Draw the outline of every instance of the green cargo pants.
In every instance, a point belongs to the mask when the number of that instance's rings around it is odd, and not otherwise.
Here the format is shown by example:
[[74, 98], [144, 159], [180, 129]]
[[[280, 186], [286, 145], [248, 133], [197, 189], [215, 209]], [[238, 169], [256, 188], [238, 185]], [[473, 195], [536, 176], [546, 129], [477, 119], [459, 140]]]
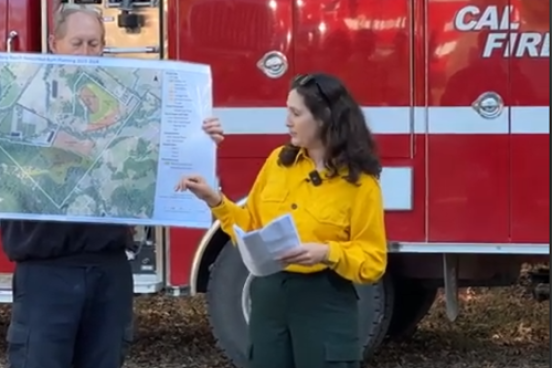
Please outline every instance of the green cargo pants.
[[304, 274], [284, 272], [265, 277], [255, 278], [250, 285], [251, 311], [249, 326], [250, 339], [249, 368], [359, 368], [362, 355], [358, 324], [358, 296], [352, 283], [342, 278], [332, 271], [323, 271], [312, 274]]

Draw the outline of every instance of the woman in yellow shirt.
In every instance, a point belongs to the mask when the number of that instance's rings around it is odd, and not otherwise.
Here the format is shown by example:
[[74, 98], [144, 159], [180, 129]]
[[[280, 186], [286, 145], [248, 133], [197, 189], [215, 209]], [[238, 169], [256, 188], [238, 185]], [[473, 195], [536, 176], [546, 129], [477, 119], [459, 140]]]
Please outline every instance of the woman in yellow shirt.
[[287, 99], [288, 114], [286, 125], [289, 129], [290, 143], [273, 151], [266, 161], [253, 186], [245, 206], [241, 207], [207, 185], [203, 178], [196, 176], [181, 178], [176, 190], [189, 190], [209, 205], [225, 232], [233, 238], [232, 225], [236, 224], [244, 230], [258, 229], [273, 219], [289, 212], [294, 219], [302, 242], [301, 247], [280, 257], [287, 266], [285, 271], [270, 276], [255, 278], [250, 286], [251, 312], [249, 323], [249, 334], [251, 345], [249, 353], [249, 368], [322, 368], [329, 367], [352, 368], [360, 367], [362, 348], [359, 335], [358, 298], [353, 283], [374, 283], [382, 277], [387, 263], [387, 251], [381, 190], [378, 180], [381, 168], [373, 138], [368, 128], [361, 109], [344, 85], [337, 78], [323, 74], [298, 76], [293, 82]]

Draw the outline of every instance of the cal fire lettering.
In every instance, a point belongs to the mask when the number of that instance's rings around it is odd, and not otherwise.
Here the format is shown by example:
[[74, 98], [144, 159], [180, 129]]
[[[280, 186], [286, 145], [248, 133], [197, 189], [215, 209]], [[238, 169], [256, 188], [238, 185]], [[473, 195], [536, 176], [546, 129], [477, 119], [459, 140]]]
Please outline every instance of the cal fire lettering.
[[471, 5], [463, 8], [457, 13], [454, 21], [454, 25], [457, 30], [462, 32], [490, 30], [494, 32], [489, 33], [486, 40], [483, 52], [483, 57], [490, 57], [495, 50], [502, 50], [503, 57], [513, 57], [520, 58], [526, 56], [533, 58], [541, 57], [549, 59], [550, 33], [528, 32], [516, 32], [520, 27], [520, 23], [511, 21], [514, 14], [514, 8], [511, 6], [506, 6], [501, 9], [497, 6], [488, 6], [482, 10], [476, 6]]

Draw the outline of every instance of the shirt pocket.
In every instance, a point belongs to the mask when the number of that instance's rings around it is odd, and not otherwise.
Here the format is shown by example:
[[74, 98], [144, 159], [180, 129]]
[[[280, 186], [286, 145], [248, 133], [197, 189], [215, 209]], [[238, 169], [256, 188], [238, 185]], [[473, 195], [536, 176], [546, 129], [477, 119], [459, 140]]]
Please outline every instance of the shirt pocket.
[[349, 210], [341, 203], [333, 201], [320, 201], [322, 202], [313, 203], [306, 206], [305, 211], [312, 221], [313, 231], [317, 237], [323, 240], [343, 240], [348, 231], [349, 225]]
[[279, 216], [285, 212], [285, 204], [289, 194], [289, 190], [286, 188], [285, 184], [280, 185], [276, 184], [271, 184], [262, 189], [260, 197], [260, 211], [264, 219], [271, 220], [275, 217]]

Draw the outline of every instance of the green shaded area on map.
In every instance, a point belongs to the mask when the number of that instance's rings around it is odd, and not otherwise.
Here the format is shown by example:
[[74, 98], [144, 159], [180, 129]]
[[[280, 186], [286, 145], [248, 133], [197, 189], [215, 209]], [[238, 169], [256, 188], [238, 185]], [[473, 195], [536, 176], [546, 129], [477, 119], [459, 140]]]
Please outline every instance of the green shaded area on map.
[[8, 213], [127, 218], [152, 218], [159, 149], [161, 78], [161, 73], [155, 69], [84, 67], [26, 63], [0, 63], [0, 212]]

